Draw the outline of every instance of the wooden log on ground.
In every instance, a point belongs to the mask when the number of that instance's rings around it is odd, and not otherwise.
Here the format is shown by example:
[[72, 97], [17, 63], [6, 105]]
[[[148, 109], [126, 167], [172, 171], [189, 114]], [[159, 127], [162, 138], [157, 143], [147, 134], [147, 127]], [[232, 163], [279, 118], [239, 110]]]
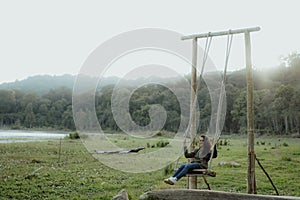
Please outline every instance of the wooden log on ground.
[[140, 151], [141, 150], [145, 149], [145, 147], [138, 147], [140, 148], [127, 149], [115, 150], [107, 151], [103, 151], [95, 150], [92, 152], [90, 153], [97, 154], [109, 154], [124, 153], [136, 153]]
[[184, 189], [174, 190], [168, 189], [166, 190], [162, 190], [150, 191], [140, 196], [140, 199], [145, 200], [183, 200], [183, 199], [192, 200], [206, 199], [213, 200], [225, 200], [223, 199], [230, 200], [300, 200], [300, 197], [283, 196], [261, 195], [251, 194], [233, 193], [217, 191], [203, 190], [192, 190]]

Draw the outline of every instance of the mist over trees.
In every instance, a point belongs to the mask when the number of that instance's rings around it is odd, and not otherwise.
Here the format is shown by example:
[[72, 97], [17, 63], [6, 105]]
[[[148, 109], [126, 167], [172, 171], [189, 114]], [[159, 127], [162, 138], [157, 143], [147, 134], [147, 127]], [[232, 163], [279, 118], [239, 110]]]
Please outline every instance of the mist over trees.
[[[43, 85], [33, 81], [34, 77], [30, 79], [31, 84], [18, 81], [19, 87], [14, 87], [13, 83], [0, 85], [0, 120], [0, 128], [22, 129], [23, 128], [40, 128], [45, 129], [49, 128], [63, 130], [75, 130], [72, 109], [72, 85], [74, 81], [70, 76], [65, 76], [67, 82], [64, 84], [61, 77], [55, 77], [66, 87], [57, 87], [50, 89], [53, 79], [46, 78], [47, 82]], [[253, 74], [254, 80], [255, 132], [262, 134], [287, 134], [299, 132], [300, 126], [300, 53], [293, 53], [281, 59], [282, 63], [275, 68], [270, 69], [266, 69], [262, 71], [254, 70]], [[122, 87], [119, 91], [125, 94], [131, 94], [129, 104], [129, 112], [132, 119], [135, 123], [141, 126], [147, 126], [150, 122], [149, 111], [151, 105], [158, 104], [166, 109], [167, 119], [163, 129], [167, 131], [174, 132], [178, 130], [181, 120], [186, 121], [190, 118], [186, 114], [181, 112], [178, 100], [174, 94], [166, 87], [162, 85], [144, 85], [135, 90], [130, 86], [131, 83]], [[246, 97], [246, 81], [245, 70], [241, 70], [228, 73], [226, 87], [227, 112], [223, 132], [230, 133], [246, 133], [246, 110], [247, 106]], [[102, 129], [110, 132], [120, 131], [113, 117], [111, 106], [111, 96], [115, 85], [108, 84], [96, 92], [95, 99], [95, 106], [98, 119]], [[197, 93], [200, 111], [200, 120], [201, 126], [199, 126], [198, 132], [205, 132], [208, 128], [211, 116], [211, 106], [210, 97], [206, 86], [204, 83]], [[184, 95], [186, 91], [182, 86], [181, 80], [174, 80], [168, 84], [178, 89]], [[116, 79], [109, 83], [116, 83]], [[31, 86], [35, 90], [30, 90]]]

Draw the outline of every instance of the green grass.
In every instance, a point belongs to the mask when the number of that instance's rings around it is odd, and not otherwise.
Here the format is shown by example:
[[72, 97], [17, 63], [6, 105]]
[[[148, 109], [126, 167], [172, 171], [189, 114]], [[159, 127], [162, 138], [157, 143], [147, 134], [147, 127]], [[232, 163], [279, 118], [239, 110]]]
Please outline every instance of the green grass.
[[[171, 175], [173, 166], [150, 173], [133, 174], [121, 172], [107, 167], [93, 157], [86, 149], [83, 145], [80, 140], [76, 140], [64, 139], [62, 143], [61, 155], [59, 159], [59, 141], [23, 143], [0, 144], [0, 199], [112, 199], [122, 188], [126, 189], [129, 195], [130, 199], [138, 199], [141, 194], [151, 190], [173, 188], [186, 188], [187, 182], [185, 177], [173, 186], [163, 184], [163, 179]], [[296, 196], [300, 196], [300, 183], [299, 179], [300, 175], [300, 140], [288, 138], [257, 138], [255, 148], [257, 156], [271, 177], [281, 195]], [[207, 177], [212, 189], [222, 191], [246, 193], [247, 187], [247, 142], [246, 138], [225, 136], [230, 145], [218, 147], [218, 158], [213, 160], [213, 166], [217, 174], [216, 178]], [[125, 135], [117, 135], [111, 136], [113, 142], [123, 148], [138, 147], [147, 147], [141, 153], [153, 151], [159, 148], [157, 144], [167, 141], [167, 138], [157, 137], [147, 140], [137, 139], [133, 139]], [[276, 194], [268, 180], [257, 164], [256, 169], [257, 192], [260, 194]], [[220, 161], [228, 162], [234, 161], [242, 165], [238, 167], [228, 166], [219, 166]], [[205, 189], [206, 187], [202, 182], [202, 180], [198, 180], [198, 187]], [[186, 162], [186, 159], [181, 158], [180, 162]]]

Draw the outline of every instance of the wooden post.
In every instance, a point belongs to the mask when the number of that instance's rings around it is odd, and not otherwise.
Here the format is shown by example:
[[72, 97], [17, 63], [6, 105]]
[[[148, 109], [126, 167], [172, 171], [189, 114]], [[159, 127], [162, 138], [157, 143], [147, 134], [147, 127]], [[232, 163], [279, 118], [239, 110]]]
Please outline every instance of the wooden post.
[[251, 51], [250, 34], [247, 30], [245, 33], [245, 37], [246, 69], [247, 91], [247, 121], [248, 143], [248, 185], [247, 189], [249, 194], [257, 194], [256, 189], [255, 170], [255, 161], [254, 140], [254, 113], [253, 92], [253, 79], [252, 70], [251, 55]]
[[[196, 100], [197, 80], [197, 38], [193, 38], [193, 44], [192, 61], [192, 65], [191, 84], [191, 94], [190, 111], [191, 119], [190, 117], [191, 122], [190, 131], [190, 136], [192, 143], [190, 147], [190, 151], [194, 151], [195, 147], [194, 142], [196, 134]], [[197, 189], [197, 177], [195, 176], [190, 176], [188, 182], [189, 180], [188, 187], [189, 185], [189, 189]]]
[[59, 154], [58, 152], [59, 156], [58, 159], [58, 163], [60, 163], [61, 154], [61, 150], [62, 144], [61, 139], [60, 137], [59, 150]]

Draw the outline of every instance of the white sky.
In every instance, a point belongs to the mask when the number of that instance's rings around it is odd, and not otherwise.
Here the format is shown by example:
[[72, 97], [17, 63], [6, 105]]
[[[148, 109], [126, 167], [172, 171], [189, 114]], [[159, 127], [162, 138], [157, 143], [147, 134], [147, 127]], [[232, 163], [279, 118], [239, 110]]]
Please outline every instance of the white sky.
[[[54, 75], [69, 74], [77, 74], [84, 61], [93, 50], [103, 42], [120, 33], [140, 28], [152, 27], [172, 30], [186, 35], [190, 34], [258, 26], [262, 27], [261, 31], [251, 34], [252, 50], [252, 61], [255, 68], [270, 67], [278, 65], [280, 56], [285, 56], [294, 51], [300, 52], [299, 1], [295, 0], [280, 0], [276, 1], [260, 0], [243, 1], [239, 0], [213, 1], [199, 1], [151, 0], [147, 1], [135, 0], [118, 1], [114, 0], [106, 1], [96, 1], [53, 0], [49, 1], [33, 0], [20, 1], [12, 0], [8, 1], [2, 0], [0, 4], [0, 83], [21, 80], [30, 76], [40, 74], [50, 74]], [[234, 40], [229, 70], [238, 69], [244, 67], [244, 42], [242, 36], [237, 36]], [[226, 38], [220, 39], [213, 43], [210, 56], [217, 65], [222, 65], [224, 61], [225, 43]]]

